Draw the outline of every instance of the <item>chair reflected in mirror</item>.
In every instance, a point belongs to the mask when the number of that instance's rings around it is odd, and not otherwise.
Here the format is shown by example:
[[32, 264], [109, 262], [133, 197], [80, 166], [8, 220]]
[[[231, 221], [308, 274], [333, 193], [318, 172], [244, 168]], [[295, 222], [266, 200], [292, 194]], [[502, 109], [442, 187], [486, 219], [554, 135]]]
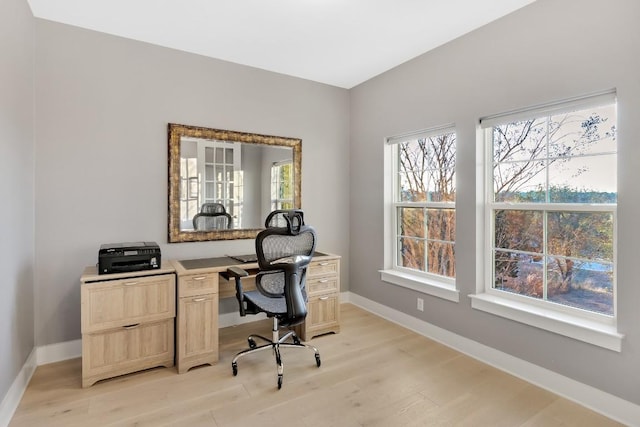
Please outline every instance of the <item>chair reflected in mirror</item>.
[[200, 213], [211, 214], [221, 214], [227, 213], [225, 208], [223, 204], [210, 202], [211, 203], [203, 203], [201, 207]]
[[219, 203], [204, 203], [201, 208], [200, 212], [193, 217], [193, 226], [195, 230], [200, 231], [212, 230], [229, 229], [233, 228], [233, 224], [231, 215], [227, 213], [225, 207]]

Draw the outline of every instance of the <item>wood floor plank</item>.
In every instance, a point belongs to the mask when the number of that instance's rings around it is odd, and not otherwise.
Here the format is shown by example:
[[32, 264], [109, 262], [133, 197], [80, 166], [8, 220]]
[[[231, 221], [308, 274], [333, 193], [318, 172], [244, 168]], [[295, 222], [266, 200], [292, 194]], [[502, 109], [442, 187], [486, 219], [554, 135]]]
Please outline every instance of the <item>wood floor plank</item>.
[[182, 375], [177, 374], [175, 368], [159, 368], [102, 381], [86, 389], [81, 388], [81, 360], [76, 359], [38, 367], [10, 423], [10, 427], [35, 426], [105, 426], [120, 427], [171, 426], [242, 427], [249, 425], [283, 426], [283, 416], [304, 427], [419, 426], [615, 426], [619, 424], [587, 409], [349, 304], [342, 304], [341, 309], [341, 332], [315, 338], [310, 342], [321, 351], [322, 366], [317, 369], [312, 351], [283, 348], [284, 372], [284, 387], [278, 391], [275, 359], [269, 351], [240, 358], [238, 375], [234, 377], [231, 371], [231, 360], [237, 352], [247, 347], [246, 336], [256, 333], [270, 337], [271, 323], [267, 319], [220, 330], [220, 360], [217, 365], [197, 367]]

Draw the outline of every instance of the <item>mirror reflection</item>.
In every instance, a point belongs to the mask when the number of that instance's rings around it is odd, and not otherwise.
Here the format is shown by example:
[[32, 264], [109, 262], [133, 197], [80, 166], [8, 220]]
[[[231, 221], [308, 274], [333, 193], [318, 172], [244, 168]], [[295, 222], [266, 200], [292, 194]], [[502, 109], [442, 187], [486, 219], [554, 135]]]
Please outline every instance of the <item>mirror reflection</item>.
[[169, 124], [169, 242], [253, 238], [263, 226], [262, 221], [274, 209], [290, 209], [300, 207], [300, 163], [301, 141], [297, 139], [236, 132], [173, 124]]

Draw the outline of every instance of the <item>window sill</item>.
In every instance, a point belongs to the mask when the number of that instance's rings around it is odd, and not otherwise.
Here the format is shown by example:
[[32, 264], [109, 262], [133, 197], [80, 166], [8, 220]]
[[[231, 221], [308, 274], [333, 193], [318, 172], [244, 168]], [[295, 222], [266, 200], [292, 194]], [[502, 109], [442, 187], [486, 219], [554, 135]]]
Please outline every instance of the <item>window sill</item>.
[[435, 296], [453, 302], [459, 302], [459, 291], [453, 286], [413, 275], [392, 270], [381, 270], [381, 280], [388, 283], [407, 288], [429, 295]]
[[624, 335], [618, 333], [615, 326], [604, 324], [551, 310], [538, 307], [485, 293], [469, 295], [472, 300], [472, 308], [545, 330], [617, 352], [621, 352], [621, 346]]

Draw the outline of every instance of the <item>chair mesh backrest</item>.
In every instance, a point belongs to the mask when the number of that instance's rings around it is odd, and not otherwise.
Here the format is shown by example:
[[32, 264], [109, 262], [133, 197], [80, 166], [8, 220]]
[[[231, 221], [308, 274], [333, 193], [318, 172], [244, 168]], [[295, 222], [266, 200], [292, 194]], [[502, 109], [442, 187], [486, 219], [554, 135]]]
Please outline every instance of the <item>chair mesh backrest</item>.
[[279, 259], [299, 255], [308, 256], [312, 255], [315, 242], [315, 236], [311, 229], [303, 230], [298, 235], [277, 234], [267, 235], [262, 241], [262, 253], [266, 262], [269, 263]]
[[218, 214], [198, 214], [194, 217], [193, 222], [194, 228], [197, 230], [208, 230], [225, 229], [230, 228], [231, 223], [230, 220], [230, 216], [225, 214], [222, 215]]
[[222, 213], [222, 214], [226, 213], [226, 209], [225, 208], [222, 204], [218, 203], [204, 203], [201, 208], [201, 209], [200, 213], [213, 214], [218, 213]]
[[281, 271], [267, 271], [273, 269], [278, 260], [284, 260], [301, 255], [309, 258], [299, 266], [300, 270], [298, 285], [304, 290], [305, 284], [306, 268], [310, 261], [316, 245], [316, 238], [315, 231], [310, 227], [303, 227], [298, 234], [292, 235], [287, 233], [287, 228], [269, 229], [262, 232], [268, 234], [261, 239], [261, 247], [257, 247], [258, 260], [261, 271], [258, 276], [259, 286], [261, 292], [273, 295], [281, 295], [284, 290], [285, 274]]
[[265, 272], [259, 275], [258, 277], [260, 289], [258, 290], [266, 292], [270, 296], [279, 296], [283, 294], [284, 290], [285, 277], [283, 272], [279, 271], [274, 272]]

